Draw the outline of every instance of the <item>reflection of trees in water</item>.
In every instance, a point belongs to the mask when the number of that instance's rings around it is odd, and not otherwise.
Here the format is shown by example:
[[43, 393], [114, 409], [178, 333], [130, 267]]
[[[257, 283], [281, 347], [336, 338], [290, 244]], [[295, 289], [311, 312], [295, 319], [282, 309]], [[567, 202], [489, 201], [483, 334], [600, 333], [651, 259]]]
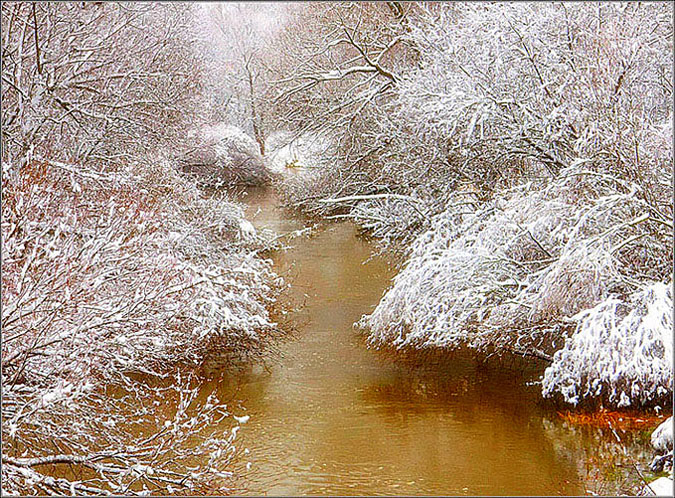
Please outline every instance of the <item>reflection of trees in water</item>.
[[[398, 400], [437, 400], [440, 404], [459, 403], [469, 405], [474, 408], [502, 408], [507, 412], [513, 410], [519, 411], [525, 408], [532, 410], [539, 402], [538, 395], [526, 384], [537, 377], [531, 365], [516, 358], [491, 358], [486, 360], [483, 356], [477, 356], [468, 350], [438, 353], [430, 352], [404, 352], [397, 359], [400, 369], [399, 374], [393, 383], [382, 385], [373, 385], [364, 390], [363, 395], [384, 403]], [[393, 353], [389, 351], [378, 351], [381, 360], [387, 362]]]
[[[444, 357], [432, 354], [419, 357], [413, 355], [403, 358], [402, 362], [405, 366], [398, 377], [386, 384], [368, 386], [360, 393], [367, 405], [374, 406], [392, 423], [405, 423], [409, 418], [434, 410], [446, 414], [459, 424], [474, 425], [484, 423], [487, 418], [495, 431], [510, 424], [509, 431], [526, 434], [532, 445], [542, 447], [541, 455], [549, 455], [559, 463], [563, 461], [575, 468], [587, 492], [606, 495], [635, 493], [643, 484], [633, 464], [637, 464], [644, 476], [651, 476], [646, 466], [653, 456], [648, 442], [650, 430], [616, 431], [622, 440], [620, 445], [609, 428], [580, 427], [558, 418], [551, 410], [551, 404], [541, 401], [536, 386], [527, 387], [527, 382], [537, 378], [536, 368], [512, 358], [503, 358], [500, 363], [490, 359], [485, 363], [464, 350]], [[504, 371], [504, 365], [513, 367]]]
[[652, 475], [646, 467], [653, 455], [649, 445], [649, 436], [653, 428], [638, 430], [616, 431], [622, 442], [618, 442], [609, 427], [578, 426], [553, 416], [543, 419], [543, 427], [557, 454], [576, 463], [578, 472], [585, 485], [586, 492], [602, 495], [634, 495], [644, 484], [634, 465], [636, 465], [641, 473], [649, 479]]
[[463, 430], [469, 431], [477, 441], [488, 439], [494, 442], [507, 453], [506, 448], [518, 439], [533, 440], [543, 452], [553, 454], [552, 450], [543, 451], [550, 444], [540, 428], [541, 412], [535, 387], [528, 387], [520, 375], [489, 367], [464, 353], [454, 353], [451, 358], [446, 357], [417, 368], [403, 367], [396, 376], [387, 382], [364, 386], [359, 394], [365, 406], [373, 408], [384, 424], [408, 425], [422, 418], [433, 425], [440, 422], [437, 428], [442, 431], [447, 430], [447, 424], [457, 424]]
[[[454, 476], [449, 480], [476, 484], [470, 473], [490, 468], [492, 482], [507, 482], [524, 494], [548, 493], [552, 486], [562, 493], [575, 494], [581, 491], [576, 478], [576, 465], [563, 454], [555, 451], [549, 436], [542, 423], [543, 411], [538, 402], [536, 387], [528, 388], [520, 377], [488, 367], [463, 354], [456, 354], [453, 359], [422, 368], [402, 369], [399, 374], [385, 383], [366, 386], [359, 394], [364, 404], [377, 420], [371, 424], [383, 427], [382, 431], [401, 435], [398, 451], [419, 451], [425, 465], [437, 466], [440, 472], [452, 467]], [[472, 492], [479, 494], [500, 493], [489, 483], [482, 483], [489, 488], [472, 488]], [[397, 450], [390, 448], [389, 453]]]

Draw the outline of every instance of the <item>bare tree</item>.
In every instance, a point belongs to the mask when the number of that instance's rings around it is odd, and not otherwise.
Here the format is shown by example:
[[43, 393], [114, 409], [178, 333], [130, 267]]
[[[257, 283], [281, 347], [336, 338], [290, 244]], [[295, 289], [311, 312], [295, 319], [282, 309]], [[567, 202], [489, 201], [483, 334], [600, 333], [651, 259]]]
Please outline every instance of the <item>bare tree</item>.
[[224, 66], [219, 74], [231, 95], [228, 105], [235, 110], [227, 117], [231, 124], [238, 125], [253, 135], [257, 143], [262, 156], [266, 154], [265, 143], [269, 132], [270, 122], [268, 105], [269, 79], [268, 61], [278, 56], [272, 40], [280, 28], [282, 21], [290, 7], [278, 4], [249, 4], [239, 3], [222, 3], [208, 7], [206, 24], [215, 35], [218, 42], [211, 47], [211, 56], [215, 63]]
[[387, 192], [389, 188], [380, 179], [382, 169], [377, 156], [391, 138], [379, 134], [380, 123], [387, 120], [388, 104], [394, 96], [402, 71], [415, 64], [417, 53], [405, 39], [410, 11], [417, 9], [418, 5], [374, 2], [358, 3], [341, 2], [329, 5], [311, 4], [295, 13], [277, 42], [284, 52], [274, 66], [275, 82], [275, 112], [279, 128], [292, 131], [295, 137], [310, 137], [333, 144], [324, 154], [332, 156], [332, 164], [314, 172], [312, 186], [308, 189], [297, 183], [290, 184], [284, 189], [288, 202], [318, 212], [325, 212], [335, 207], [316, 203], [317, 198], [375, 194]]
[[179, 135], [190, 120], [187, 114], [196, 115], [200, 77], [199, 59], [192, 50], [189, 34], [190, 10], [183, 5], [76, 3], [33, 3], [15, 2], [2, 7], [3, 36], [2, 93], [3, 160], [13, 160], [29, 151], [33, 154], [74, 162], [96, 161], [110, 165], [119, 164], [143, 153], [151, 145], [168, 144]]
[[236, 427], [224, 402], [201, 392], [196, 379], [215, 351], [223, 355], [222, 362], [244, 361], [262, 353], [266, 340], [278, 329], [271, 315], [281, 283], [269, 264], [255, 255], [261, 240], [244, 220], [242, 208], [221, 196], [206, 198], [165, 159], [198, 116], [200, 105], [200, 56], [194, 52], [191, 6], [140, 3], [2, 3], [3, 152], [2, 161], [2, 494], [119, 494], [224, 493], [233, 485], [227, 467], [235, 451]]

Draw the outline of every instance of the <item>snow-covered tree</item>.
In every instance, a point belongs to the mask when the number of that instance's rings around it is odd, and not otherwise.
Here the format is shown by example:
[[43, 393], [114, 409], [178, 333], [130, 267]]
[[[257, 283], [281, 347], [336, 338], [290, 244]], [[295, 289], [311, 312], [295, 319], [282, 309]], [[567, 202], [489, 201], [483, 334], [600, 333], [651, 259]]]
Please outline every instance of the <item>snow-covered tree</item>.
[[316, 213], [334, 212], [334, 207], [316, 202], [323, 197], [336, 197], [381, 193], [378, 181], [380, 163], [373, 161], [384, 144], [372, 136], [379, 120], [386, 120], [388, 111], [385, 104], [392, 98], [400, 70], [408, 66], [414, 57], [402, 36], [406, 32], [409, 10], [417, 10], [417, 5], [397, 2], [340, 2], [328, 4], [309, 4], [293, 11], [275, 44], [283, 49], [282, 54], [270, 64], [275, 80], [274, 115], [280, 129], [290, 132], [296, 140], [319, 137], [329, 143], [326, 165], [316, 169], [308, 179], [312, 186], [304, 189], [292, 178], [281, 187], [290, 203]]
[[202, 69], [199, 53], [194, 49], [191, 8], [186, 5], [162, 5], [150, 3], [125, 3], [85, 2], [43, 3], [14, 2], [2, 6], [3, 48], [2, 68], [3, 80], [2, 93], [3, 161], [22, 161], [28, 152], [34, 157], [46, 157], [71, 163], [95, 162], [108, 168], [118, 167], [121, 163], [136, 160], [157, 144], [169, 147], [190, 127], [200, 108], [200, 76]]
[[293, 7], [283, 3], [262, 3], [228, 2], [205, 5], [202, 12], [204, 31], [202, 45], [211, 63], [209, 83], [218, 89], [211, 94], [227, 100], [216, 102], [212, 105], [215, 121], [225, 121], [241, 128], [252, 135], [257, 144], [260, 155], [266, 155], [265, 143], [273, 123], [270, 117], [270, 88], [271, 76], [269, 70], [270, 61], [278, 57], [278, 50], [273, 41], [280, 29], [288, 11]]
[[[552, 355], [561, 348], [582, 356], [590, 350], [578, 347], [572, 337], [589, 337], [581, 317], [603, 303], [632, 302], [653, 286], [667, 284], [672, 266], [672, 60], [673, 44], [672, 5], [625, 3], [572, 4], [564, 3], [416, 4], [403, 18], [386, 20], [377, 28], [369, 25], [361, 8], [339, 5], [335, 23], [322, 18], [327, 34], [314, 42], [323, 48], [305, 62], [284, 95], [300, 109], [309, 104], [331, 111], [331, 118], [312, 112], [313, 128], [331, 129], [337, 145], [347, 151], [321, 179], [312, 178], [303, 190], [292, 184], [297, 204], [315, 213], [337, 212], [352, 219], [407, 256], [402, 270], [373, 313], [359, 322], [369, 330], [373, 344], [403, 347], [454, 347], [465, 343], [483, 351], [514, 351], [555, 362], [546, 377], [547, 395], [574, 378], [582, 398], [597, 392], [580, 387], [586, 382], [604, 385], [602, 393], [610, 403], [626, 403], [620, 382], [628, 383], [630, 403], [644, 403], [662, 396], [663, 392], [636, 395], [637, 384], [648, 390], [657, 385], [671, 391], [668, 368], [647, 377], [632, 376], [622, 355], [611, 361], [613, 372], [625, 372], [626, 379], [599, 378], [596, 371], [562, 374], [572, 364]], [[628, 334], [624, 345], [604, 348], [597, 354], [615, 356], [614, 349], [629, 350]], [[386, 54], [395, 47], [405, 47], [404, 57]], [[341, 102], [340, 108], [321, 107], [325, 102]], [[301, 48], [311, 45], [306, 39], [298, 39]], [[379, 80], [388, 90], [376, 91]]]
[[243, 215], [242, 208], [221, 195], [206, 197], [167, 160], [199, 120], [200, 57], [193, 52], [189, 5], [72, 3], [2, 3], [3, 94], [2, 221], [2, 494], [150, 494], [225, 492], [232, 486], [227, 464], [235, 457], [236, 420], [228, 424], [229, 411], [225, 401], [201, 392], [196, 379], [214, 354], [227, 364], [260, 355], [276, 328], [272, 315], [282, 283], [268, 262], [256, 255], [261, 241]]

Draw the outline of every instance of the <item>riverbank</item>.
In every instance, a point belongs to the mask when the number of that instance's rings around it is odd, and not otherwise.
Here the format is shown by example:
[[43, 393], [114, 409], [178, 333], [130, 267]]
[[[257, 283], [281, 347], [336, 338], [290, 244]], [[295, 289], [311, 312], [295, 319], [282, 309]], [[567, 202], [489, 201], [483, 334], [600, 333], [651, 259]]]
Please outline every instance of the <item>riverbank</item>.
[[[115, 174], [44, 159], [21, 165], [3, 163], [2, 188], [2, 330], [2, 451], [3, 493], [141, 493], [150, 488], [158, 492], [212, 490], [230, 491], [226, 474], [234, 446], [228, 435], [212, 433], [207, 427], [224, 421], [234, 424], [226, 405], [215, 400], [194, 407], [202, 365], [214, 351], [226, 358], [259, 356], [272, 336], [281, 334], [272, 317], [283, 282], [256, 252], [262, 241], [246, 230], [243, 210], [223, 196], [206, 197], [165, 162], [144, 163]], [[215, 455], [188, 473], [188, 462], [207, 451]]]

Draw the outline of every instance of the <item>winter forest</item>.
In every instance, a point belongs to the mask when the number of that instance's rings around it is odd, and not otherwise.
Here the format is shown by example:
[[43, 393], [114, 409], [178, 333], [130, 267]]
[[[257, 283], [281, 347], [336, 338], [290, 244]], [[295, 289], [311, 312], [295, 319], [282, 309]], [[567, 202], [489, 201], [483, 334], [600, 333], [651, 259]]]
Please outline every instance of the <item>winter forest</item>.
[[673, 4], [669, 2], [7, 2], [1, 5], [2, 100], [1, 495], [673, 495]]

